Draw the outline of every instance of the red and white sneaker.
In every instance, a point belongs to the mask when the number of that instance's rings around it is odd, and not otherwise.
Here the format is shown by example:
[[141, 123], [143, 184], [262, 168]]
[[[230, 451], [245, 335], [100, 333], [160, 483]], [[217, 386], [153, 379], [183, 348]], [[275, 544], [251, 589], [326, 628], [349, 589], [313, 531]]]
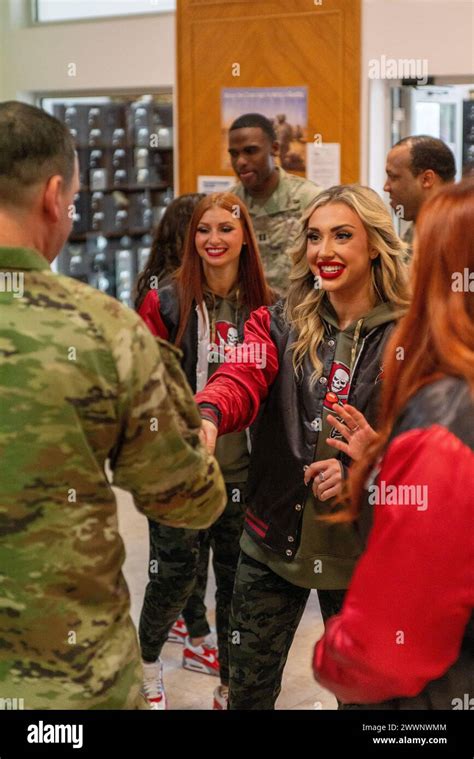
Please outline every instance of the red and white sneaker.
[[229, 690], [228, 686], [219, 685], [214, 691], [213, 698], [214, 696], [213, 706], [213, 710], [228, 710], [228, 700]]
[[184, 644], [185, 641], [188, 634], [188, 631], [183, 617], [180, 615], [169, 631], [167, 641], [171, 643], [175, 643]]
[[163, 710], [167, 709], [167, 702], [166, 695], [163, 684], [163, 665], [159, 658], [156, 662], [152, 663], [143, 662], [143, 679], [141, 692], [148, 703], [151, 710]]
[[188, 670], [215, 676], [219, 676], [220, 671], [218, 657], [218, 649], [211, 635], [208, 635], [200, 646], [192, 646], [189, 637], [187, 637], [184, 645], [183, 656], [183, 667]]

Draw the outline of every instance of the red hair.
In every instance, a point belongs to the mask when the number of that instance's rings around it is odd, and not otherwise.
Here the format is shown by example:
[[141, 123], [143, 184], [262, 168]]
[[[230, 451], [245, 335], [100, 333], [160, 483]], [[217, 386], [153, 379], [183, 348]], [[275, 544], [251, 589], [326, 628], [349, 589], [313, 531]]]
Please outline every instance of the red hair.
[[[266, 282], [257, 243], [248, 211], [243, 202], [234, 193], [212, 193], [201, 200], [196, 206], [189, 225], [184, 245], [181, 265], [175, 274], [180, 308], [180, 320], [175, 343], [179, 346], [184, 335], [194, 301], [202, 308], [203, 296], [203, 284], [205, 277], [201, 258], [196, 250], [195, 239], [197, 228], [205, 212], [214, 207], [223, 208], [233, 214], [235, 218], [239, 218], [242, 225], [245, 244], [240, 255], [238, 276], [239, 280], [241, 305], [248, 309], [249, 313], [263, 305], [271, 305], [276, 299]], [[235, 214], [237, 207], [239, 208], [238, 216]]]
[[465, 273], [474, 273], [474, 181], [467, 180], [442, 190], [423, 206], [416, 224], [415, 250], [412, 273], [414, 277], [413, 296], [409, 310], [395, 329], [384, 354], [384, 374], [379, 427], [380, 437], [368, 450], [363, 460], [353, 465], [349, 483], [351, 499], [348, 518], [355, 518], [359, 511], [362, 493], [368, 474], [385, 448], [397, 418], [410, 399], [421, 387], [443, 377], [450, 376], [462, 377], [467, 381], [474, 396], [474, 298], [468, 287], [461, 290], [454, 283], [463, 280]]

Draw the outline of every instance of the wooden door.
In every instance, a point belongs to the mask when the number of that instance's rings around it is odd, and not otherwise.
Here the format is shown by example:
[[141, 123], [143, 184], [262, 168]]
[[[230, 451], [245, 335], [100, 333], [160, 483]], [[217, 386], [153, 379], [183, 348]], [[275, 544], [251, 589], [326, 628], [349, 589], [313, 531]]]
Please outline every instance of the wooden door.
[[197, 191], [197, 175], [232, 175], [232, 170], [224, 165], [222, 142], [221, 105], [221, 88], [270, 87], [308, 87], [308, 119], [307, 140], [313, 140], [315, 135], [324, 142], [341, 144], [341, 182], [359, 181], [360, 0], [276, 0], [178, 0], [177, 19], [177, 56], [179, 160], [179, 193]]

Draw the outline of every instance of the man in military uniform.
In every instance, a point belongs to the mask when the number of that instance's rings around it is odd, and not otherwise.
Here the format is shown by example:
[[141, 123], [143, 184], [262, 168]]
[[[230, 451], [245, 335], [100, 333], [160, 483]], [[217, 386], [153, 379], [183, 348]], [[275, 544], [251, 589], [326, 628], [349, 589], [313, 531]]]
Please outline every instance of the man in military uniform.
[[42, 111], [23, 103], [0, 103], [0, 494], [0, 698], [23, 699], [25, 709], [134, 709], [145, 704], [140, 695], [142, 672], [136, 632], [129, 615], [129, 592], [122, 574], [124, 547], [118, 529], [115, 497], [103, 468], [109, 459], [115, 485], [130, 491], [140, 512], [164, 525], [199, 529], [208, 527], [221, 513], [225, 504], [225, 488], [217, 463], [200, 442], [200, 418], [173, 348], [152, 336], [140, 318], [115, 300], [75, 280], [51, 272], [49, 264], [59, 252], [71, 230], [74, 194], [79, 190], [77, 162], [71, 137], [63, 124]]
[[290, 252], [297, 242], [301, 230], [300, 219], [303, 212], [314, 200], [321, 188], [311, 182], [296, 175], [289, 174], [274, 163], [279, 151], [279, 145], [272, 121], [259, 114], [246, 114], [235, 120], [230, 127], [228, 152], [235, 172], [240, 181], [230, 190], [244, 201], [249, 211], [257, 238], [265, 272], [269, 284], [282, 294], [286, 292], [289, 282], [288, 277], [291, 267]]

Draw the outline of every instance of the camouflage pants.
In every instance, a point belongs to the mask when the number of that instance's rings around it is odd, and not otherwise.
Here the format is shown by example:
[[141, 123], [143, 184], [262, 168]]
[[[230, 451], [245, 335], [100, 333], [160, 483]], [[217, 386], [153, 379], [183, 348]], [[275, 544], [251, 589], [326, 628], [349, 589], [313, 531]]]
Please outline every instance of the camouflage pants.
[[155, 661], [160, 654], [170, 627], [182, 611], [195, 588], [203, 533], [208, 533], [209, 541], [213, 554], [213, 567], [216, 579], [216, 624], [219, 652], [221, 683], [228, 684], [228, 621], [236, 568], [240, 550], [239, 541], [243, 525], [244, 509], [242, 486], [237, 484], [226, 484], [228, 501], [224, 512], [207, 531], [200, 531], [168, 527], [149, 521], [150, 548], [149, 581], [146, 588], [139, 626], [139, 636], [143, 660]]
[[[229, 624], [230, 680], [229, 708], [234, 710], [273, 709], [281, 688], [281, 681], [289, 650], [306, 605], [311, 590], [293, 585], [277, 575], [272, 570], [241, 552], [237, 569]], [[324, 621], [341, 610], [345, 590], [325, 590], [317, 592]], [[308, 679], [313, 676], [308, 662]]]
[[210, 633], [210, 629], [207, 619], [207, 612], [205, 604], [205, 598], [207, 586], [210, 551], [210, 535], [208, 530], [201, 531], [200, 540], [198, 565], [197, 565], [195, 586], [182, 611], [182, 615], [185, 621], [187, 629], [191, 638], [205, 637]]

